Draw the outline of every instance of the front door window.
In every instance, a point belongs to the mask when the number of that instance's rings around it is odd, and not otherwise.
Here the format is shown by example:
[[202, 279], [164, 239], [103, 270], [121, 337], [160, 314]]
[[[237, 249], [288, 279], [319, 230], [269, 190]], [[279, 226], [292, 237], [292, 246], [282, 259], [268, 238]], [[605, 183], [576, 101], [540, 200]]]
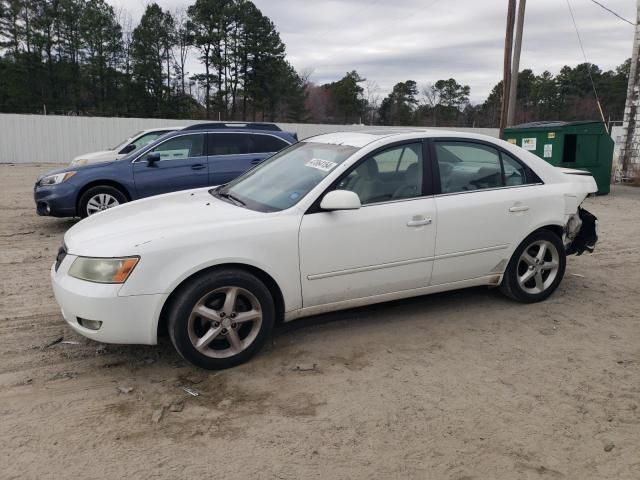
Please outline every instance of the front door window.
[[417, 143], [393, 147], [370, 157], [360, 164], [340, 182], [337, 188], [352, 191], [358, 194], [363, 205], [418, 197], [422, 195], [423, 180], [422, 163], [422, 144]]

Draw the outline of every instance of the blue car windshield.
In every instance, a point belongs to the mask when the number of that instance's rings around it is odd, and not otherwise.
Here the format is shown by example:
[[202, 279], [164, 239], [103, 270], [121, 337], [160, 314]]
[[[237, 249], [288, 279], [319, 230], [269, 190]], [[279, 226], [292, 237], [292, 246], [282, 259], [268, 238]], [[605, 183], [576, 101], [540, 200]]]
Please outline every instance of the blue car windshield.
[[300, 142], [289, 147], [273, 156], [255, 168], [247, 172], [221, 188], [211, 190], [212, 194], [230, 199], [251, 209], [262, 211], [280, 211], [291, 207], [297, 203], [335, 168], [356, 152], [357, 148], [350, 146], [308, 142]]

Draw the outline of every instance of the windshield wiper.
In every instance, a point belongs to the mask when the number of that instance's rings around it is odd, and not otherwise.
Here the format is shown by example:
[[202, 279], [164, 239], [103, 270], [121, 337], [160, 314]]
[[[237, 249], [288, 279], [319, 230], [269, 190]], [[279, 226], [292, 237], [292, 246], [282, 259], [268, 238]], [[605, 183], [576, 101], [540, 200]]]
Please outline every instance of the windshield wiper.
[[219, 191], [215, 194], [223, 198], [225, 198], [240, 206], [246, 206], [246, 203], [232, 194], [225, 192], [224, 192]]

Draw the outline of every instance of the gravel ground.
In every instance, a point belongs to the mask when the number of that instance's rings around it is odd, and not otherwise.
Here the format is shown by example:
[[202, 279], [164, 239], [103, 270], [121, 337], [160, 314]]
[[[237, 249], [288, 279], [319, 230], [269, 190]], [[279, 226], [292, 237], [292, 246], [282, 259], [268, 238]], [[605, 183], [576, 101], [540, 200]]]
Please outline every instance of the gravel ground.
[[[180, 359], [165, 338], [158, 347], [101, 345], [82, 338], [67, 328], [55, 303], [49, 283], [49, 269], [64, 232], [74, 221], [36, 217], [32, 197], [33, 180], [48, 167], [0, 165], [0, 260], [3, 272], [0, 288], [0, 464], [1, 478], [146, 478], [309, 479], [411, 478], [430, 479], [640, 479], [640, 189], [618, 187], [608, 196], [587, 200], [587, 207], [600, 217], [601, 239], [596, 254], [570, 258], [564, 283], [548, 301], [535, 305], [518, 305], [485, 288], [464, 290], [300, 320], [278, 330], [270, 346], [247, 365], [215, 374], [197, 370]], [[191, 396], [183, 387], [200, 394]]]

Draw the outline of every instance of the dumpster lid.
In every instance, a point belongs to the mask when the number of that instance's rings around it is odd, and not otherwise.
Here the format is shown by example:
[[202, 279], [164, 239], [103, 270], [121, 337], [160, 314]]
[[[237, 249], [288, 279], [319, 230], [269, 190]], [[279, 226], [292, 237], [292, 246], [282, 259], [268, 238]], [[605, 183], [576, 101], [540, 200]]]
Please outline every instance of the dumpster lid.
[[509, 129], [515, 129], [538, 128], [556, 128], [563, 127], [596, 123], [601, 124], [601, 121], [593, 120], [586, 120], [582, 121], [542, 121], [526, 123], [513, 126], [506, 128]]

